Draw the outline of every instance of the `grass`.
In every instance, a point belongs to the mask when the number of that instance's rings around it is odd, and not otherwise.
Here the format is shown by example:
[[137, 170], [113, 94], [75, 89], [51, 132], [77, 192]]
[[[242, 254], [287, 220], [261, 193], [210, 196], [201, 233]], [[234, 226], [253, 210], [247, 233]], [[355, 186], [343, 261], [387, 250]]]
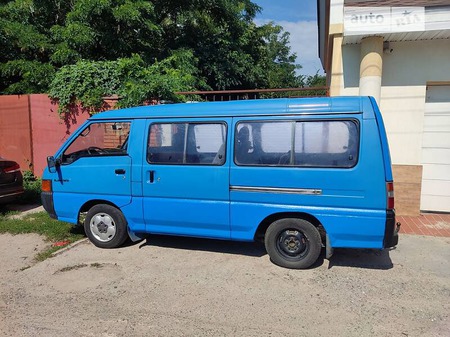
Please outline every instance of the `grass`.
[[[14, 235], [18, 234], [35, 233], [44, 236], [46, 241], [52, 242], [65, 241], [72, 243], [85, 237], [82, 227], [75, 227], [71, 224], [51, 219], [46, 212], [35, 213], [30, 214], [20, 219], [11, 219], [11, 213], [0, 213], [0, 233], [9, 233]], [[37, 254], [35, 258], [38, 261], [42, 261], [51, 256], [51, 254], [64, 247], [54, 247], [52, 246]]]

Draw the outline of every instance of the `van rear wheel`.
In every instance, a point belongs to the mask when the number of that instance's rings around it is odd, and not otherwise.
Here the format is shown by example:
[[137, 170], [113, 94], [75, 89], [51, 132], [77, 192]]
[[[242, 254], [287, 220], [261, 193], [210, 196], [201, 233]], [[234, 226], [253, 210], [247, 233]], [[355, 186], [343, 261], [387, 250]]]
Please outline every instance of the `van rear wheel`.
[[124, 216], [120, 210], [110, 205], [100, 204], [92, 207], [88, 212], [84, 223], [84, 227], [86, 234], [91, 242], [96, 246], [102, 248], [116, 248], [122, 245], [128, 237], [127, 230], [127, 223]]
[[306, 220], [294, 218], [285, 218], [276, 221], [271, 224], [267, 230], [265, 236], [265, 247], [273, 263], [286, 268], [295, 269], [304, 269], [309, 267], [316, 262], [320, 254], [322, 246], [320, 235], [316, 227]]

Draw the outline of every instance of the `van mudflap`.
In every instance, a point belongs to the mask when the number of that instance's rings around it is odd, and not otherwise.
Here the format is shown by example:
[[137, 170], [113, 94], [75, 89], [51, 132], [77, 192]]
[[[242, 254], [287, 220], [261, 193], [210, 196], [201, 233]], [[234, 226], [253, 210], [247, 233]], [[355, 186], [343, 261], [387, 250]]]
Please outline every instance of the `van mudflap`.
[[383, 246], [384, 248], [388, 248], [396, 246], [398, 244], [399, 236], [398, 234], [400, 229], [401, 224], [395, 220], [395, 210], [387, 210], [386, 213], [386, 218], [385, 233], [384, 237]]

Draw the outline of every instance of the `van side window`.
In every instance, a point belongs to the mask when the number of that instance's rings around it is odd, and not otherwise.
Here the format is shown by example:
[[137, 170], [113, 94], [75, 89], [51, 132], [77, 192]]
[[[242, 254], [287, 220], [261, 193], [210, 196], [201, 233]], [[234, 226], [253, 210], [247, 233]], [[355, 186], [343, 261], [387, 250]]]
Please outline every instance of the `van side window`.
[[130, 130], [130, 122], [107, 122], [105, 123], [93, 123], [88, 125], [75, 139], [64, 152], [62, 156], [62, 164], [69, 164], [82, 157], [103, 156], [114, 156], [127, 154], [128, 135]]
[[334, 167], [349, 168], [355, 166], [357, 160], [359, 139], [358, 128], [356, 123], [352, 121], [310, 121], [306, 122], [297, 122], [295, 128], [295, 165], [301, 166], [318, 167]]
[[281, 166], [318, 167], [350, 168], [356, 165], [357, 161], [359, 141], [359, 134], [357, 122], [349, 120], [325, 121], [319, 120], [317, 121], [292, 121], [242, 122], [237, 124], [235, 139], [235, 164], [240, 165]]
[[226, 157], [225, 155], [226, 145], [226, 127], [225, 123], [155, 123], [150, 126], [148, 142], [148, 147], [147, 159], [149, 163], [158, 164], [185, 164], [208, 165], [224, 165]]

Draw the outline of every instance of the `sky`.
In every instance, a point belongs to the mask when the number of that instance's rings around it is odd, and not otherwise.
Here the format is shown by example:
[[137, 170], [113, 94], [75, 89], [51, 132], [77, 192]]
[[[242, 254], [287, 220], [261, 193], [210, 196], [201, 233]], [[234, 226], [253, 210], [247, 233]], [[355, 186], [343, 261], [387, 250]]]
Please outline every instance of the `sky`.
[[315, 75], [319, 70], [319, 74], [323, 74], [323, 70], [318, 56], [317, 19], [316, 0], [251, 0], [263, 9], [255, 18], [255, 23], [259, 25], [272, 21], [281, 26], [290, 33], [291, 51], [297, 53], [297, 63], [302, 66], [298, 73], [305, 75]]

